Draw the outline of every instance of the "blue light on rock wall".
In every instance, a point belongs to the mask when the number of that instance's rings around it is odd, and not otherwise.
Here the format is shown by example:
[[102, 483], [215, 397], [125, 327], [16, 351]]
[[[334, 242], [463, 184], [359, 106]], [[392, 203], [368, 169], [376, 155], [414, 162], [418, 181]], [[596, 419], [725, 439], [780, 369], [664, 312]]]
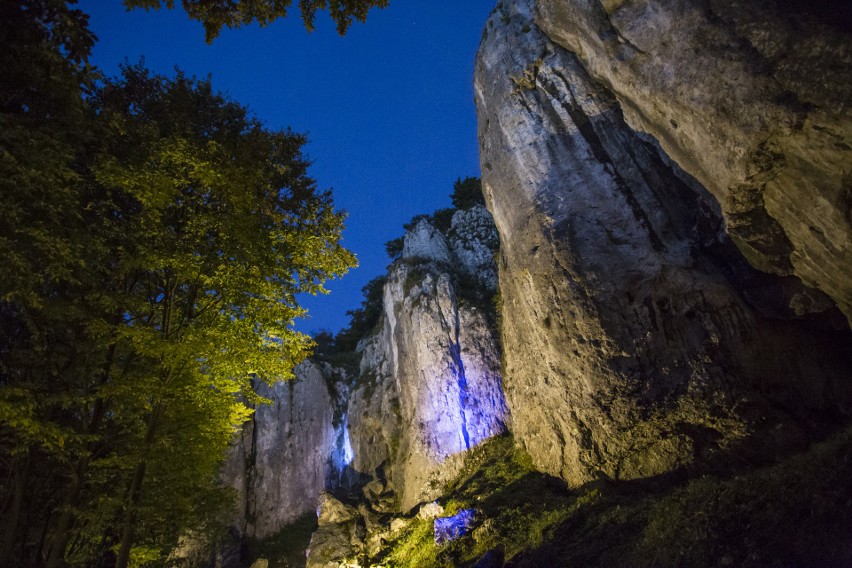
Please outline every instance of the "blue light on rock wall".
[[332, 457], [333, 466], [338, 472], [342, 474], [346, 467], [350, 465], [354, 458], [354, 453], [352, 448], [348, 423], [348, 415], [344, 414], [339, 425], [336, 430], [335, 435], [335, 448]]
[[435, 518], [434, 523], [435, 543], [439, 545], [456, 539], [468, 534], [472, 527], [475, 516], [474, 510], [468, 509], [463, 509], [455, 515], [449, 517]]

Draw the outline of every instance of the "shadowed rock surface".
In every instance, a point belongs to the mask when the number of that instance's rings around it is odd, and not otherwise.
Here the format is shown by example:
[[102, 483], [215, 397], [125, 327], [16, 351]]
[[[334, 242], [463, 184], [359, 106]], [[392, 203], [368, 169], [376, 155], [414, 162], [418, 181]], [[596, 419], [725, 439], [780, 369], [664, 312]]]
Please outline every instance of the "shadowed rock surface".
[[[618, 1], [538, 0], [534, 20], [554, 42], [577, 54], [587, 72], [618, 101], [631, 128], [650, 134], [676, 162], [706, 187], [722, 208], [729, 235], [753, 266], [771, 274], [794, 275], [830, 296], [847, 316], [852, 318], [852, 169], [852, 80], [852, 46], [848, 3], [832, 2], [710, 0], [705, 2], [658, 0]], [[798, 303], [801, 312], [822, 311], [824, 301]]]
[[[649, 477], [722, 456], [733, 448], [745, 459], [751, 439], [767, 454], [803, 443], [819, 424], [849, 410], [850, 337], [845, 319], [826, 294], [802, 284], [789, 270], [758, 271], [768, 268], [737, 248], [725, 229], [726, 197], [719, 188], [733, 185], [742, 149], [712, 137], [698, 137], [713, 150], [690, 149], [701, 161], [719, 159], [708, 174], [693, 168], [694, 161], [671, 156], [696, 176], [680, 168], [651, 136], [634, 130], [621, 111], [633, 102], [620, 103], [605, 81], [589, 75], [586, 61], [619, 69], [624, 58], [582, 46], [577, 56], [549, 39], [536, 25], [536, 12], [554, 37], [570, 37], [562, 28], [582, 24], [576, 13], [591, 10], [598, 2], [549, 2], [539, 7], [528, 0], [500, 3], [487, 24], [477, 61], [475, 84], [484, 189], [501, 238], [500, 285], [503, 303], [504, 386], [512, 417], [513, 433], [540, 469], [578, 485], [600, 477], [623, 479]], [[798, 202], [818, 203], [819, 176], [799, 184]], [[841, 248], [831, 263], [844, 265], [832, 272], [839, 282], [848, 266]], [[821, 219], [843, 235], [846, 220]], [[702, 85], [709, 98], [725, 86]], [[648, 58], [665, 67], [666, 52]], [[671, 113], [665, 119], [688, 124], [690, 120]], [[739, 139], [750, 134], [750, 123], [742, 123]], [[649, 23], [642, 19], [629, 21], [643, 30]], [[749, 105], [728, 92], [732, 104]], [[610, 3], [625, 7], [651, 3]], [[678, 81], [687, 75], [685, 59]], [[709, 54], [717, 52], [710, 37]]]

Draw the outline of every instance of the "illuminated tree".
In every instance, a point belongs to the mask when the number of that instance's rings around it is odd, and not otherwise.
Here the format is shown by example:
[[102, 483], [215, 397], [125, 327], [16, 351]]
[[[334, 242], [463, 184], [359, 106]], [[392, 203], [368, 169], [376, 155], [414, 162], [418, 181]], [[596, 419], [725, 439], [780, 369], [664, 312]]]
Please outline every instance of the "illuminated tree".
[[117, 554], [119, 567], [131, 557], [154, 558], [173, 547], [182, 531], [207, 529], [227, 503], [227, 495], [216, 484], [217, 470], [235, 430], [250, 414], [244, 402], [255, 402], [251, 379], [286, 380], [311, 346], [310, 339], [290, 329], [293, 319], [303, 314], [295, 295], [322, 292], [325, 279], [345, 273], [355, 258], [339, 245], [343, 215], [334, 211], [329, 193], [317, 191], [301, 152], [305, 137], [286, 131], [268, 131], [241, 106], [214, 93], [208, 81], [153, 76], [139, 66], [125, 68], [121, 78], [95, 83], [84, 59], [92, 42], [82, 15], [57, 0], [22, 0], [2, 5], [0, 33], [8, 50], [0, 56], [4, 81], [0, 89], [0, 175], [4, 199], [0, 233], [0, 425], [0, 565], [42, 564], [94, 564], [105, 554]]

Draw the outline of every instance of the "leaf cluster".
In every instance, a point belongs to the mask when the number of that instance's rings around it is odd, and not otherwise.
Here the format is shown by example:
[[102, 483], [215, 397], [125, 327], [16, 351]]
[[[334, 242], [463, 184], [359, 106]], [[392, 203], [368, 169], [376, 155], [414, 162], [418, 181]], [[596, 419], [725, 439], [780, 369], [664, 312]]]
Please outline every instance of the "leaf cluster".
[[0, 74], [0, 188], [5, 199], [0, 218], [0, 448], [0, 565], [63, 564], [95, 565], [111, 555], [162, 555], [174, 548], [181, 533], [211, 534], [218, 530], [232, 496], [218, 485], [217, 474], [235, 431], [251, 414], [250, 405], [260, 401], [251, 386], [254, 379], [273, 381], [288, 378], [313, 345], [309, 338], [292, 330], [292, 321], [304, 313], [296, 300], [298, 293], [324, 293], [323, 283], [354, 265], [354, 256], [339, 245], [344, 215], [334, 209], [330, 194], [317, 190], [301, 151], [305, 138], [287, 130], [269, 131], [241, 105], [214, 92], [209, 80], [152, 75], [140, 65], [125, 66], [120, 77], [103, 80], [85, 61], [93, 40], [84, 15], [60, 0], [17, 0], [0, 5]]
[[[181, 4], [190, 17], [201, 22], [205, 28], [207, 43], [212, 42], [221, 32], [222, 27], [239, 28], [256, 22], [262, 27], [268, 25], [277, 19], [286, 17], [293, 0], [182, 0]], [[308, 31], [314, 31], [316, 12], [326, 9], [336, 24], [338, 33], [343, 36], [354, 21], [365, 22], [370, 8], [386, 8], [390, 0], [299, 0], [298, 5], [305, 26]], [[129, 8], [158, 9], [162, 7], [173, 9], [175, 5], [175, 0], [124, 0], [124, 5]]]

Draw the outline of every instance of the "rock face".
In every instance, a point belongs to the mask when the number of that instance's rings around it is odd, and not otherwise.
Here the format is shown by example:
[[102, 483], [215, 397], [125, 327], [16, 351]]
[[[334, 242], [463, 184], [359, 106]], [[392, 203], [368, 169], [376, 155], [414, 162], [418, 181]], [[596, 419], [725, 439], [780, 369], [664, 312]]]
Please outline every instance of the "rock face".
[[[439, 496], [445, 481], [454, 478], [465, 451], [506, 430], [507, 408], [501, 387], [499, 342], [495, 332], [493, 302], [497, 281], [494, 253], [499, 242], [492, 218], [483, 205], [456, 212], [445, 234], [424, 217], [405, 236], [402, 257], [390, 267], [383, 294], [383, 315], [377, 332], [361, 341], [360, 375], [352, 377], [326, 363], [307, 362], [296, 368], [296, 380], [258, 388], [258, 393], [272, 402], [258, 407], [253, 418], [236, 441], [222, 477], [239, 493], [239, 535], [264, 540], [308, 511], [318, 511], [320, 525], [311, 542], [308, 566], [327, 566], [362, 554], [368, 545], [363, 540], [364, 529], [377, 524], [376, 512], [400, 512]], [[338, 500], [325, 490], [367, 502], [359, 512]]]
[[[821, 8], [805, 2], [713, 0], [702, 2], [659, 0], [620, 1], [538, 0], [535, 20], [551, 39], [580, 57], [585, 70], [617, 98], [629, 126], [653, 136], [671, 157], [702, 184], [720, 204], [730, 237], [754, 266], [768, 273], [798, 276], [803, 282], [826, 293], [852, 319], [852, 117], [852, 34], [841, 26], [849, 23], [849, 3], [827, 2]], [[822, 310], [822, 302], [797, 306], [801, 311]]]
[[[765, 36], [761, 21], [749, 26], [730, 15], [714, 16], [712, 0], [701, 12], [687, 8], [688, 2], [623, 2], [520, 0], [501, 2], [488, 21], [477, 61], [475, 82], [484, 190], [501, 237], [500, 283], [503, 305], [504, 384], [514, 434], [540, 468], [578, 485], [599, 477], [629, 479], [653, 476], [720, 457], [729, 448], [789, 446], [804, 438], [820, 420], [850, 411], [850, 333], [839, 307], [849, 315], [849, 136], [846, 85], [826, 95], [823, 111], [805, 112], [814, 90], [787, 98], [769, 96], [771, 80], [739, 51], [761, 51], [741, 40], [750, 37], [781, 66], [780, 46]], [[840, 67], [848, 63], [846, 47], [826, 44], [819, 53], [833, 49]], [[789, 77], [808, 67], [814, 46]], [[790, 90], [805, 83], [773, 78]], [[715, 24], [705, 31], [698, 14]], [[672, 33], [680, 40], [663, 50]]]
[[266, 405], [260, 405], [233, 448], [223, 476], [227, 483], [238, 491], [240, 506], [240, 531], [242, 535], [260, 539], [270, 536], [305, 513], [316, 510], [321, 492], [325, 489], [330, 470], [329, 459], [334, 452], [337, 439], [333, 422], [333, 407], [324, 376], [316, 365], [307, 361], [295, 369], [296, 379], [278, 383], [271, 387], [260, 385], [257, 392], [272, 402]]
[[323, 493], [320, 497], [320, 501], [317, 509], [318, 529], [313, 533], [307, 552], [306, 568], [338, 568], [342, 565], [346, 565], [346, 559], [356, 559], [364, 550], [364, 529], [360, 515], [357, 510], [343, 503], [328, 493]]
[[[482, 207], [457, 214], [448, 238], [423, 218], [406, 234], [402, 258], [391, 267], [384, 291], [384, 315], [380, 333], [364, 342], [360, 383], [353, 389], [348, 408], [350, 435], [354, 457], [352, 468], [376, 479], [365, 488], [374, 502], [394, 491], [396, 499], [386, 500], [386, 507], [408, 510], [421, 501], [434, 499], [440, 492], [444, 481], [453, 477], [461, 463], [460, 454], [487, 438], [505, 431], [506, 407], [501, 387], [499, 345], [489, 318], [491, 289], [482, 286], [482, 281], [493, 283], [493, 245], [497, 242], [493, 226], [483, 222], [489, 214]], [[474, 220], [463, 230], [463, 219]]]

